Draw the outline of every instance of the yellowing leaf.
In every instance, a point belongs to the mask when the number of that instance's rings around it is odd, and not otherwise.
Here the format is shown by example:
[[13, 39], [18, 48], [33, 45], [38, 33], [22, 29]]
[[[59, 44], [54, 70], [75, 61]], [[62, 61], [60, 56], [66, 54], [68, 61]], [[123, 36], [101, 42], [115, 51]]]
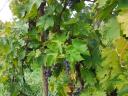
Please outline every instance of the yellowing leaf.
[[8, 76], [3, 76], [0, 80], [0, 82], [6, 82], [8, 80]]
[[104, 50], [103, 48], [102, 55], [103, 60], [101, 66], [97, 68], [97, 79], [101, 80], [100, 81], [100, 83], [106, 82], [108, 79], [112, 79], [116, 76], [121, 72], [120, 65], [118, 61], [118, 57], [116, 51], [112, 49], [108, 48], [105, 48]]
[[55, 86], [53, 82], [52, 81], [49, 85], [49, 89], [52, 93], [55, 89]]
[[127, 38], [128, 36], [128, 10], [124, 11], [122, 11], [117, 17], [118, 22], [121, 24], [121, 29], [123, 32], [124, 35], [125, 33]]
[[69, 86], [65, 86], [64, 89], [66, 93], [70, 93], [71, 91], [71, 90]]
[[35, 55], [35, 57], [39, 57], [39, 56], [41, 53], [42, 52], [38, 49], [37, 48]]
[[76, 80], [76, 74], [75, 73], [71, 73], [70, 78], [71, 76], [71, 80]]
[[99, 7], [101, 7], [105, 5], [107, 0], [97, 0], [97, 1], [99, 5]]
[[128, 40], [127, 42], [124, 38], [120, 38], [116, 40], [114, 44], [115, 44], [116, 50], [120, 60], [120, 63], [124, 63], [123, 64], [127, 62], [126, 59], [127, 61], [127, 56], [128, 44]]

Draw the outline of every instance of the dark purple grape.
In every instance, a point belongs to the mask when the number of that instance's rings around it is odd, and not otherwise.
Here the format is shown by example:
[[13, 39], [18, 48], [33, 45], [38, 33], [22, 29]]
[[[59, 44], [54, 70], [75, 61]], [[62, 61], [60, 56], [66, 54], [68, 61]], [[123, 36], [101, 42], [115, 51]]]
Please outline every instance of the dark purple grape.
[[72, 39], [70, 38], [69, 37], [67, 41], [70, 45], [72, 43]]
[[76, 91], [76, 93], [80, 93], [81, 89], [79, 88], [77, 88]]
[[63, 60], [65, 61], [63, 62], [65, 66], [66, 72], [69, 73], [70, 69], [70, 65], [68, 61], [67, 60]]
[[45, 75], [46, 77], [50, 77], [52, 74], [51, 70], [49, 69], [51, 68], [47, 68], [45, 71]]
[[67, 44], [71, 44], [72, 42], [72, 38], [70, 37], [64, 42]]
[[68, 5], [70, 7], [71, 7], [75, 4], [80, 2], [80, 0], [69, 0]]
[[69, 0], [68, 5], [69, 6], [71, 7], [73, 2], [73, 0]]
[[80, 92], [82, 90], [79, 88], [77, 88], [75, 92], [74, 91], [73, 96], [80, 96]]

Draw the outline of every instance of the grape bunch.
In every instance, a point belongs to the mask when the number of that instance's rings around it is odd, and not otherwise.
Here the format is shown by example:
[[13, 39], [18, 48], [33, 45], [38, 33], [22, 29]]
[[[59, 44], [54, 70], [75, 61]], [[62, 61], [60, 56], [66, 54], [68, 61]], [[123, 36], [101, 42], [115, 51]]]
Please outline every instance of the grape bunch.
[[44, 73], [46, 77], [50, 77], [52, 74], [52, 72], [50, 68], [46, 68]]
[[66, 41], [67, 44], [71, 44], [72, 42], [72, 38], [70, 36]]
[[80, 96], [80, 94], [81, 88], [77, 88], [75, 91], [74, 93], [73, 91], [73, 96]]
[[79, 3], [81, 1], [79, 0], [69, 0], [68, 5], [68, 6], [72, 7], [74, 3]]
[[65, 61], [63, 62], [65, 66], [66, 72], [69, 73], [70, 69], [70, 65], [68, 61], [67, 60], [63, 60]]

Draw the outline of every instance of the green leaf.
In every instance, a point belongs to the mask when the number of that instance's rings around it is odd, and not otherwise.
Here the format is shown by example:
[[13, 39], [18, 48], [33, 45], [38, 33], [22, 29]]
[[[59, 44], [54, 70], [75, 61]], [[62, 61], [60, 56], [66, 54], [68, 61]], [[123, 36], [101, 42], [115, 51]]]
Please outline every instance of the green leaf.
[[33, 5], [30, 11], [26, 14], [25, 18], [28, 19], [26, 18], [33, 19], [37, 16], [37, 10], [38, 12], [36, 4], [33, 4]]
[[32, 12], [32, 8], [35, 4], [38, 9], [39, 7], [42, 2], [42, 0], [37, 0], [39, 1], [35, 0], [29, 0], [29, 2], [27, 6], [26, 5], [28, 14], [31, 10]]
[[113, 9], [117, 6], [117, 1], [115, 0], [110, 0], [110, 2], [107, 2], [111, 4], [105, 4], [107, 5], [102, 8], [101, 7], [99, 11], [97, 11], [96, 17], [97, 21], [96, 19], [97, 22], [104, 20], [109, 20], [112, 16]]
[[78, 18], [71, 18], [71, 19], [65, 22], [64, 21], [64, 25], [69, 25], [77, 23], [79, 20]]
[[48, 0], [48, 4], [50, 5], [55, 1], [52, 0]]
[[45, 15], [40, 17], [38, 23], [37, 21], [37, 26], [38, 26], [43, 29], [45, 25], [46, 19], [47, 16]]
[[72, 41], [72, 45], [75, 49], [81, 53], [86, 53], [87, 48], [86, 44], [87, 43], [83, 41], [78, 39], [73, 39]]
[[56, 53], [47, 53], [47, 59], [46, 64], [47, 66], [51, 66], [51, 65], [55, 64], [56, 60], [58, 54]]
[[84, 1], [80, 1], [82, 2], [77, 3], [74, 5], [74, 9], [79, 12], [85, 7], [85, 5]]
[[84, 79], [89, 86], [92, 85], [90, 86], [94, 86], [96, 82], [96, 79], [92, 71], [87, 69], [82, 68], [81, 71], [82, 75], [81, 73], [83, 79]]
[[118, 95], [121, 96], [127, 96], [128, 94], [128, 85], [125, 85], [122, 89], [118, 91]]
[[54, 21], [53, 17], [47, 16], [49, 15], [45, 15], [40, 17], [38, 23], [37, 21], [37, 26], [38, 26], [42, 29], [46, 30], [50, 27], [53, 27], [54, 23]]
[[47, 7], [47, 11], [46, 9], [47, 13], [46, 14], [51, 16], [51, 14], [52, 16], [55, 10], [55, 5], [50, 5]]
[[123, 10], [127, 10], [128, 8], [128, 0], [118, 0], [119, 4], [118, 2], [119, 6], [119, 9]]
[[80, 53], [80, 52], [77, 51], [74, 47], [70, 46], [69, 46], [66, 51], [66, 56], [67, 60], [70, 60], [68, 61], [72, 63], [77, 62], [83, 60], [83, 58]]
[[115, 40], [120, 37], [120, 27], [118, 22], [117, 22], [116, 18], [112, 18], [105, 24], [104, 33], [104, 37], [109, 41]]
[[97, 0], [98, 4], [99, 4], [98, 7], [102, 7], [105, 6], [107, 0]]
[[54, 23], [54, 19], [51, 17], [47, 17], [45, 22], [44, 29], [45, 30], [49, 28], [49, 27], [53, 27]]
[[105, 91], [102, 90], [95, 87], [90, 88], [86, 89], [86, 91], [82, 92], [83, 93], [79, 95], [82, 96], [107, 96]]

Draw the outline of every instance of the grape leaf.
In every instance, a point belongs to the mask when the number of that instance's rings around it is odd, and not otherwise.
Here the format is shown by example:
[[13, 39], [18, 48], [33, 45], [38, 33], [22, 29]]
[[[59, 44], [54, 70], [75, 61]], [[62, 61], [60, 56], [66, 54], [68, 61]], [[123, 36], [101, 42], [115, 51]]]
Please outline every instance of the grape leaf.
[[103, 27], [104, 32], [104, 34], [103, 32], [105, 39], [106, 37], [106, 40], [110, 41], [115, 40], [120, 37], [120, 27], [116, 19], [117, 18], [110, 18], [112, 19], [108, 19], [110, 20], [106, 23], [104, 29]]
[[125, 34], [127, 38], [128, 36], [128, 10], [127, 10], [120, 12], [120, 13], [117, 17], [118, 22], [121, 24], [121, 29], [123, 32], [123, 34]]
[[97, 0], [98, 4], [99, 4], [98, 7], [102, 7], [105, 6], [107, 0]]

